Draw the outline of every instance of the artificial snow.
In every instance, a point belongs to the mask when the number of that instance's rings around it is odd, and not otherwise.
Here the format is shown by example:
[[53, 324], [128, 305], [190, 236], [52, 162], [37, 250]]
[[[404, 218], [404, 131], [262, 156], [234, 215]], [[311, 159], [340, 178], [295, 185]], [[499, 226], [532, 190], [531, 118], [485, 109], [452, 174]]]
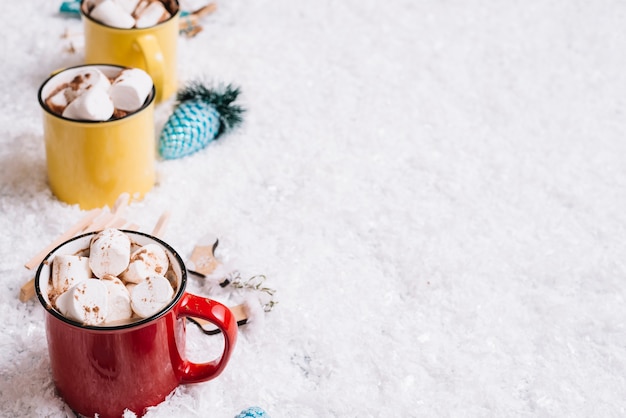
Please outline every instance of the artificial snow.
[[[244, 124], [188, 158], [157, 162], [159, 182], [143, 201], [131, 203], [126, 216], [148, 233], [166, 209], [172, 212], [164, 237], [185, 259], [207, 233], [220, 238], [217, 254], [238, 269], [243, 279], [264, 274], [279, 303], [261, 319], [241, 326], [236, 349], [224, 373], [213, 381], [179, 387], [165, 402], [149, 410], [145, 417], [232, 417], [249, 406], [261, 406], [271, 417], [343, 417], [624, 416], [626, 412], [626, 264], [626, 138], [626, 5], [602, 0], [595, 2], [436, 1], [246, 2], [220, 1], [215, 12], [201, 21], [204, 30], [193, 38], [179, 37], [180, 84], [197, 79], [240, 86]], [[0, 267], [2, 335], [0, 342], [0, 415], [10, 417], [73, 417], [55, 391], [50, 375], [42, 308], [36, 300], [18, 301], [19, 287], [34, 275], [22, 265], [82, 217], [85, 212], [57, 200], [48, 189], [38, 88], [52, 71], [82, 63], [82, 25], [78, 18], [59, 14], [60, 1], [34, 0], [3, 3], [0, 135]], [[207, 336], [188, 325], [189, 357], [200, 362], [219, 350], [221, 336]], [[190, 277], [189, 290], [234, 305], [248, 300], [250, 293], [219, 288]], [[157, 133], [174, 108], [171, 101], [156, 106]]]

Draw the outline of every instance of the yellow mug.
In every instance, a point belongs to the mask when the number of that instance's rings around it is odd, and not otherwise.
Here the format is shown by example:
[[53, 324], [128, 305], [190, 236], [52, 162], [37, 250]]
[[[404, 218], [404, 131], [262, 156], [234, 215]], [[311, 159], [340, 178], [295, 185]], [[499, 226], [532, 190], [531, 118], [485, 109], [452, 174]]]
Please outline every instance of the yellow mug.
[[43, 126], [48, 180], [51, 190], [58, 199], [70, 204], [78, 204], [82, 210], [106, 206], [112, 207], [119, 195], [126, 192], [136, 199], [142, 198], [155, 184], [155, 170], [156, 144], [154, 117], [154, 106], [155, 90], [154, 85], [142, 108], [123, 117], [106, 121], [83, 121], [68, 119], [52, 111], [46, 104], [46, 99], [60, 86], [73, 80], [76, 75], [87, 68], [97, 68], [109, 78], [114, 78], [124, 67], [112, 65], [82, 65], [65, 69], [55, 73], [46, 80], [39, 89], [38, 98], [43, 111]]
[[180, 8], [177, 0], [168, 1], [166, 5], [175, 10], [169, 10], [172, 16], [167, 20], [152, 27], [123, 29], [107, 26], [89, 17], [87, 9], [86, 0], [81, 0], [80, 12], [84, 23], [85, 63], [90, 64], [108, 63], [127, 67], [140, 68], [146, 71], [152, 78], [156, 88], [156, 101], [160, 102], [168, 99], [177, 89], [177, 45], [179, 34], [179, 20]]

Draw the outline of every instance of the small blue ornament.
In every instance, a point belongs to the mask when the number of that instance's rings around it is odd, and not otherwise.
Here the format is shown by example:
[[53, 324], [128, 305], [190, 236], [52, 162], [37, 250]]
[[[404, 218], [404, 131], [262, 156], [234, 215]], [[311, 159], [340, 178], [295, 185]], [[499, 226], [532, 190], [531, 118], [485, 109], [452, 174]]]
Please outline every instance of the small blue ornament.
[[236, 418], [270, 418], [270, 417], [264, 410], [259, 407], [254, 406], [246, 409], [240, 412], [239, 414], [234, 417]]
[[60, 12], [68, 15], [72, 15], [78, 17], [80, 17], [80, 0], [66, 0], [68, 1], [63, 1], [59, 9]]
[[204, 148], [212, 141], [219, 138], [222, 134], [241, 123], [244, 110], [241, 106], [234, 104], [239, 94], [239, 89], [229, 85], [222, 89], [210, 89], [198, 82], [193, 82], [177, 93], [177, 105], [162, 129], [159, 140], [159, 153], [165, 159], [175, 159], [190, 155]]

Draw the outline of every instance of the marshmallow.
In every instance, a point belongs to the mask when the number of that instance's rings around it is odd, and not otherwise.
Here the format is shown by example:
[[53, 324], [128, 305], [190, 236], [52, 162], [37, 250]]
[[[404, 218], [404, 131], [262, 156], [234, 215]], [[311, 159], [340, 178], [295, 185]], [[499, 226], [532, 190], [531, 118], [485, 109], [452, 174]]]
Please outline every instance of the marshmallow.
[[148, 73], [141, 69], [136, 68], [124, 69], [113, 82], [109, 90], [109, 94], [114, 104], [115, 108], [129, 112], [133, 112], [141, 108], [144, 104], [146, 99], [152, 90], [153, 84], [152, 79]]
[[111, 118], [115, 110], [113, 103], [108, 94], [105, 90], [98, 88], [91, 88], [69, 103], [63, 112], [62, 116], [69, 119], [79, 120], [100, 121], [105, 121]]
[[140, 0], [133, 13], [133, 15], [135, 18], [143, 12], [151, 2], [150, 0]]
[[94, 88], [100, 88], [107, 92], [111, 84], [108, 77], [98, 69], [91, 67], [93, 68], [88, 68], [81, 71], [76, 74], [69, 84], [68, 88], [64, 90], [67, 102], [69, 103], [81, 95], [88, 90]]
[[64, 316], [87, 325], [97, 325], [103, 322], [107, 315], [107, 300], [108, 294], [106, 285], [101, 280], [95, 279], [89, 279], [80, 282], [73, 286], [57, 298], [55, 303], [57, 308]]
[[142, 10], [135, 13], [137, 17], [135, 24], [135, 28], [145, 28], [153, 26], [167, 19], [171, 16], [163, 4], [159, 1], [154, 1]]
[[93, 273], [96, 277], [101, 278], [106, 275], [119, 276], [128, 266], [130, 259], [130, 249], [131, 245], [129, 237], [119, 230], [112, 228], [108, 228], [95, 235], [92, 239], [90, 246], [90, 252], [89, 263]]
[[136, 286], [138, 284], [134, 283], [126, 283], [126, 289], [128, 290], [129, 294], [132, 294], [133, 290]]
[[66, 96], [66, 89], [63, 89], [51, 95], [46, 101], [46, 105], [50, 108], [50, 110], [56, 113], [62, 113], [65, 108], [69, 102]]
[[139, 0], [114, 0], [124, 11], [130, 15], [133, 13], [139, 2]]
[[56, 255], [53, 260], [52, 269], [52, 282], [53, 288], [59, 295], [65, 292], [71, 287], [81, 281], [89, 279], [93, 276], [89, 264], [89, 258], [80, 256], [70, 255]]
[[108, 292], [107, 303], [107, 315], [105, 320], [107, 323], [115, 321], [125, 320], [131, 318], [132, 314], [130, 299], [130, 293], [122, 281], [118, 278], [114, 276], [106, 275], [102, 280], [106, 287]]
[[93, 7], [94, 7], [106, 0], [85, 0], [84, 3], [84, 4], [88, 11], [89, 10], [93, 9]]
[[135, 286], [131, 294], [131, 305], [133, 310], [139, 317], [146, 318], [156, 314], [170, 302], [173, 296], [173, 289], [168, 279], [163, 276], [155, 275], [148, 278]]
[[150, 276], [159, 275], [164, 276], [169, 266], [169, 261], [167, 255], [162, 247], [157, 244], [148, 244], [136, 250], [131, 256], [127, 270], [122, 275], [122, 279], [128, 283], [139, 283]]
[[93, 19], [106, 25], [111, 27], [128, 29], [133, 27], [135, 24], [135, 20], [130, 13], [126, 12], [123, 7], [113, 0], [105, 0], [98, 4], [91, 10], [90, 15]]

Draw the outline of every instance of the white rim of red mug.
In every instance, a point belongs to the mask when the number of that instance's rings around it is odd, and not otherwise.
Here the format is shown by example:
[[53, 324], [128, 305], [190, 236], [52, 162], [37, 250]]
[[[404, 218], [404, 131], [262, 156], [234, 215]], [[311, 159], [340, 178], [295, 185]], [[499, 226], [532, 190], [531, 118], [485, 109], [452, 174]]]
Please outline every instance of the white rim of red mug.
[[[95, 231], [79, 235], [68, 240], [59, 245], [49, 252], [40, 264], [35, 275], [35, 291], [38, 299], [45, 309], [56, 318], [74, 327], [96, 331], [107, 332], [119, 330], [126, 330], [148, 324], [163, 316], [173, 308], [183, 296], [185, 292], [187, 280], [187, 271], [182, 259], [178, 253], [168, 244], [158, 238], [146, 233], [136, 231], [119, 229], [122, 232], [131, 235], [139, 235], [150, 239], [163, 246], [168, 251], [168, 258], [172, 255], [180, 267], [180, 277], [178, 281], [178, 288], [172, 300], [157, 313], [149, 317], [123, 324], [110, 326], [104, 325], [86, 325], [81, 322], [70, 319], [64, 316], [52, 306], [48, 298], [44, 296], [44, 290], [47, 294], [48, 289], [42, 289], [40, 285], [41, 280], [40, 277], [45, 264], [51, 266], [52, 259], [56, 252], [62, 247], [74, 241], [82, 239], [88, 236], [93, 236], [101, 231]], [[44, 282], [48, 285], [50, 277]]]

